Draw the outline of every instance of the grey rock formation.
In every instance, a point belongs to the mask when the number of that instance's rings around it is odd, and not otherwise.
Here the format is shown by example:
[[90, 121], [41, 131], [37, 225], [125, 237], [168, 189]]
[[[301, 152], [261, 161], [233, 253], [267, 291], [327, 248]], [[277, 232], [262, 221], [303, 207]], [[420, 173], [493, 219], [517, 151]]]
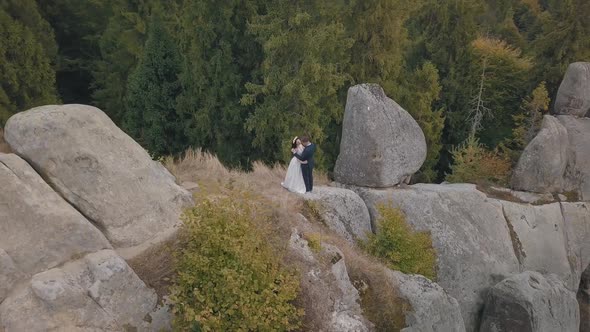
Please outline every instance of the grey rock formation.
[[1, 247], [0, 250], [0, 304], [8, 294], [21, 279], [23, 276], [22, 272], [17, 268], [12, 259]]
[[580, 202], [560, 202], [562, 211], [564, 228], [565, 228], [566, 246], [568, 253], [568, 260], [575, 278], [574, 283], [576, 287], [580, 281], [582, 273], [590, 267], [590, 203]]
[[545, 277], [539, 273], [527, 271], [506, 279], [490, 289], [487, 297], [480, 332], [552, 332], [556, 331], [571, 332], [578, 332], [580, 319], [575, 293], [568, 290], [556, 276], [552, 275]]
[[483, 305], [485, 289], [494, 285], [505, 277], [519, 271], [518, 261], [513, 250], [508, 228], [502, 212], [502, 206], [475, 189], [475, 185], [464, 184], [442, 185], [421, 184], [402, 189], [377, 190], [373, 189], [356, 189], [366, 203], [374, 221], [378, 218], [377, 205], [382, 204], [399, 208], [403, 211], [409, 224], [417, 231], [430, 231], [437, 256], [437, 283], [441, 286], [453, 297], [459, 300], [466, 330], [473, 331], [478, 325], [479, 311]]
[[35, 108], [12, 116], [7, 122], [5, 128], [5, 139], [14, 151], [29, 162], [61, 195], [101, 229], [115, 247], [129, 247], [137, 245], [151, 238], [157, 233], [178, 224], [181, 210], [192, 202], [191, 195], [175, 183], [174, 178], [161, 164], [152, 160], [146, 151], [122, 131], [100, 109], [83, 105], [49, 105]]
[[370, 216], [367, 208], [364, 202], [354, 191], [342, 188], [320, 186], [314, 188], [313, 193], [304, 195], [303, 199], [317, 203], [314, 207], [318, 209], [324, 222], [331, 229], [350, 242], [354, 244], [356, 240], [365, 240], [367, 236], [372, 230]]
[[502, 205], [505, 218], [508, 224], [514, 249], [520, 264], [520, 271], [536, 271], [545, 274], [556, 274], [571, 291], [577, 289], [579, 282], [579, 277], [573, 272], [569, 262], [566, 241], [566, 232], [560, 204], [556, 203], [536, 206], [515, 203], [504, 201], [499, 201]]
[[569, 65], [558, 91], [555, 102], [554, 113], [558, 114], [580, 116], [578, 117], [588, 116], [588, 112], [590, 111], [590, 63], [586, 62], [577, 62]]
[[564, 176], [568, 160], [568, 133], [565, 127], [554, 117], [546, 115], [543, 120], [540, 132], [537, 135], [527, 146], [523, 152], [513, 173], [512, 182], [513, 189], [536, 192], [559, 192], [563, 186]]
[[408, 301], [411, 307], [406, 314], [406, 328], [402, 329], [402, 332], [460, 332], [465, 331], [465, 327], [462, 318], [458, 301], [447, 294], [445, 290], [437, 284], [420, 275], [407, 275], [397, 271], [388, 271], [388, 275], [400, 296]]
[[143, 319], [155, 308], [157, 297], [154, 291], [148, 288], [122, 259], [113, 250], [104, 250], [89, 255], [79, 260], [67, 263], [64, 266], [36, 274], [29, 283], [14, 291], [0, 306], [0, 329], [7, 332], [18, 331], [46, 331], [50, 330], [71, 331], [100, 331], [149, 330], [150, 322]]
[[289, 250], [295, 259], [299, 260], [301, 269], [302, 285], [302, 297], [300, 301], [307, 303], [306, 308], [311, 307], [315, 310], [307, 310], [305, 314], [306, 330], [335, 332], [346, 331], [364, 332], [373, 330], [373, 325], [363, 317], [360, 302], [359, 294], [357, 290], [352, 284], [349, 278], [343, 253], [336, 247], [323, 242], [320, 249], [316, 252], [311, 250], [307, 241], [302, 236], [297, 229], [293, 229], [289, 244]]
[[2, 256], [0, 265], [9, 267], [0, 269], [0, 280], [4, 278], [12, 279], [11, 275], [17, 270], [27, 276], [52, 268], [83, 254], [111, 247], [108, 241], [99, 230], [55, 192], [24, 160], [13, 154], [0, 154], [0, 248], [6, 254]]
[[558, 120], [566, 129], [569, 137], [568, 154], [568, 163], [565, 175], [565, 182], [564, 191], [573, 191], [578, 193], [579, 199], [587, 201], [590, 200], [590, 143], [590, 118], [577, 118], [570, 116], [558, 116]]
[[421, 231], [430, 231], [437, 256], [437, 283], [445, 289], [451, 296], [460, 301], [461, 311], [467, 331], [474, 331], [478, 325], [479, 312], [483, 305], [485, 290], [508, 276], [519, 271], [519, 265], [511, 244], [510, 232], [502, 210], [502, 205], [493, 200], [488, 199], [484, 194], [476, 190], [474, 185], [459, 184], [455, 185], [415, 185], [405, 189], [394, 189], [382, 190], [357, 188], [357, 191], [367, 204], [374, 221], [378, 216], [377, 205], [382, 204], [400, 208], [405, 214], [407, 221], [414, 229]]
[[386, 96], [382, 88], [375, 84], [361, 84], [349, 88], [343, 123], [343, 129], [340, 147], [340, 153], [335, 166], [334, 174], [337, 181], [346, 184], [369, 187], [390, 187], [408, 180], [422, 165], [426, 157], [426, 144], [424, 134], [415, 120], [401, 107], [391, 99]]
[[378, 219], [377, 205], [382, 204], [399, 208], [405, 213], [408, 223], [417, 230], [430, 232], [437, 255], [437, 283], [459, 302], [467, 331], [475, 331], [479, 324], [478, 319], [487, 289], [509, 276], [527, 270], [533, 270], [546, 274], [554, 274], [572, 294], [577, 291], [583, 271], [590, 267], [590, 204], [581, 202], [559, 202], [536, 206], [493, 199], [478, 191], [474, 185], [465, 184], [429, 185], [421, 184], [402, 188], [382, 190], [352, 187], [367, 203], [373, 222]]

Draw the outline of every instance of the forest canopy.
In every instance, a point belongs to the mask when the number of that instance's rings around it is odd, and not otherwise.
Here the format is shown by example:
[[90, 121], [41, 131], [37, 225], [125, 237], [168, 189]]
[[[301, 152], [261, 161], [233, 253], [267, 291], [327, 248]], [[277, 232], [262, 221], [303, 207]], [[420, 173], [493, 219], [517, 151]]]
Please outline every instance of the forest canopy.
[[417, 179], [421, 181], [438, 181], [451, 171], [457, 149], [471, 142], [512, 163], [538, 127], [539, 119], [547, 112], [568, 64], [578, 61], [590, 61], [590, 1], [584, 0], [350, 0], [341, 1], [265, 0], [237, 1], [165, 0], [0, 0], [0, 128], [11, 114], [39, 105], [55, 103], [83, 103], [98, 106], [155, 157], [178, 154], [190, 147], [199, 147], [214, 153], [228, 166], [248, 168], [254, 159], [270, 163], [288, 159], [288, 144], [293, 136], [307, 133], [319, 145], [318, 165], [331, 171], [338, 153], [347, 88], [358, 83], [379, 83], [387, 94], [412, 114], [424, 131], [428, 146], [427, 159]]

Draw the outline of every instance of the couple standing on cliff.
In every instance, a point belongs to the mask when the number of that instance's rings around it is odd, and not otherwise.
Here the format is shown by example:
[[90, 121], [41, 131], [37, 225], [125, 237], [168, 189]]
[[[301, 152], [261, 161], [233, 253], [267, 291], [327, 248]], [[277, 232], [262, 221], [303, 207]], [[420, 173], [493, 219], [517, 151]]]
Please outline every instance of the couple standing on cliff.
[[289, 165], [285, 179], [281, 185], [292, 192], [301, 193], [311, 193], [313, 189], [313, 178], [314, 156], [316, 149], [316, 145], [312, 143], [307, 135], [300, 137], [295, 137], [292, 141], [292, 147], [291, 151], [293, 156]]

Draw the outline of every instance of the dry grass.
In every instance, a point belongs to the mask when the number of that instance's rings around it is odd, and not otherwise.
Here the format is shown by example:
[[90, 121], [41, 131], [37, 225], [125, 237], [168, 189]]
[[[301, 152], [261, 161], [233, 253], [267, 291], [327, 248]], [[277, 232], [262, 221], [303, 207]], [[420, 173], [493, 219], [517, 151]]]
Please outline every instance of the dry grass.
[[[286, 173], [286, 167], [282, 165], [269, 166], [258, 162], [254, 163], [251, 172], [245, 172], [230, 170], [223, 166], [215, 156], [198, 150], [189, 150], [179, 159], [166, 158], [163, 163], [177, 179], [179, 183], [188, 181], [198, 183], [201, 190], [194, 195], [196, 200], [217, 195], [225, 196], [238, 191], [243, 191], [256, 196], [256, 200], [270, 211], [272, 218], [266, 218], [266, 224], [258, 225], [262, 232], [273, 235], [268, 242], [275, 247], [278, 253], [284, 254], [284, 263], [302, 270], [301, 261], [288, 253], [287, 247], [292, 230], [295, 226], [309, 235], [318, 236], [320, 244], [327, 243], [337, 246], [343, 253], [351, 280], [361, 295], [361, 303], [366, 316], [381, 330], [399, 330], [405, 326], [405, 314], [409, 304], [399, 297], [385, 272], [385, 266], [375, 259], [364, 253], [327, 228], [316, 211], [309, 206], [300, 196], [289, 192], [280, 185]], [[320, 172], [315, 172], [314, 177], [316, 185], [325, 185], [329, 183], [328, 176]], [[306, 311], [305, 326], [321, 326], [320, 322], [314, 322], [314, 317], [323, 317]], [[305, 306], [307, 295], [302, 294], [303, 298], [296, 302]], [[149, 283], [158, 286], [157, 275]], [[309, 222], [302, 221], [298, 214], [304, 214]], [[149, 267], [138, 267], [147, 270]]]
[[10, 153], [11, 151], [10, 147], [8, 145], [4, 140], [3, 135], [3, 130], [4, 129], [0, 128], [0, 153]]
[[[237, 188], [261, 195], [279, 206], [280, 210], [287, 210], [291, 212], [301, 211], [302, 198], [293, 194], [284, 189], [281, 185], [287, 170], [284, 165], [277, 164], [270, 166], [260, 162], [253, 162], [252, 172], [244, 172], [236, 170], [229, 170], [212, 154], [198, 150], [188, 150], [180, 159], [166, 158], [163, 163], [177, 179], [179, 183], [189, 181], [198, 183], [201, 189], [208, 194], [221, 194], [226, 190], [232, 190]], [[314, 170], [314, 185], [324, 185], [329, 183], [327, 174]]]

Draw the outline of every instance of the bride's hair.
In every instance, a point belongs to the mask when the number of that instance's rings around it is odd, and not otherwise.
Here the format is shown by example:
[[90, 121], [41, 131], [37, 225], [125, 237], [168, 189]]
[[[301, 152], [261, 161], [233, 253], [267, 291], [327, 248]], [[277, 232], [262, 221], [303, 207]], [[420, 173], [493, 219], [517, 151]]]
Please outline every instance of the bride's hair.
[[294, 139], [293, 137], [292, 144], [292, 148], [297, 148], [297, 141], [299, 138], [297, 135]]

